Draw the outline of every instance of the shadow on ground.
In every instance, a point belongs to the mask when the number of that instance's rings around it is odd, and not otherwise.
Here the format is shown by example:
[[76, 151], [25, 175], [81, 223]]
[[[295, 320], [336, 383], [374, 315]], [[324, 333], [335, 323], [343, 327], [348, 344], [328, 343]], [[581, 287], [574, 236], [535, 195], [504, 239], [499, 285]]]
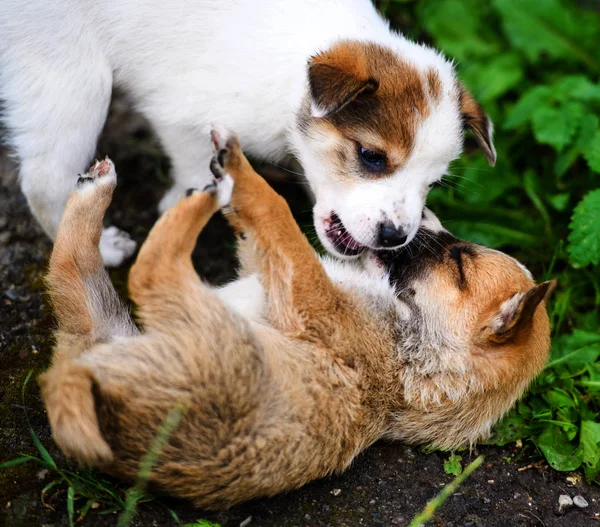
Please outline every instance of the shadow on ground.
[[[289, 494], [256, 501], [221, 513], [211, 514], [193, 510], [187, 503], [161, 500], [141, 505], [132, 526], [175, 525], [166, 507], [172, 508], [184, 523], [206, 518], [226, 526], [375, 526], [404, 525], [453, 477], [444, 473], [443, 462], [449, 455], [441, 453], [425, 454], [416, 449], [398, 444], [378, 443], [361, 456], [345, 474], [316, 482]], [[30, 215], [14, 177], [9, 176], [7, 159], [0, 156], [0, 345], [2, 365], [0, 376], [0, 462], [16, 457], [21, 452], [36, 454], [24, 413], [26, 408], [34, 431], [59, 462], [67, 463], [53, 443], [37, 385], [31, 381], [22, 406], [21, 395], [23, 381], [31, 369], [36, 375], [48, 365], [51, 349], [52, 316], [44, 296], [43, 275], [52, 246]], [[579, 474], [557, 473], [542, 463], [530, 464], [540, 459], [526, 447], [514, 448], [481, 447], [479, 451], [487, 456], [484, 465], [454, 494], [437, 514], [432, 524], [442, 526], [567, 526], [600, 525], [600, 488], [586, 486]], [[106, 129], [99, 146], [99, 153], [110, 155], [115, 162], [121, 178], [110, 213], [110, 222], [126, 230], [140, 243], [156, 218], [155, 204], [167, 185], [168, 162], [145, 123], [129, 112], [124, 102], [119, 99], [113, 103]], [[9, 526], [68, 525], [65, 488], [55, 487], [46, 496], [46, 505], [41, 502], [41, 490], [52, 481], [52, 475], [32, 463], [0, 471], [0, 516]], [[211, 283], [222, 283], [235, 277], [236, 262], [233, 253], [233, 237], [223, 218], [215, 217], [201, 236], [195, 254], [195, 264], [200, 274]], [[273, 185], [288, 198], [302, 225], [310, 224], [309, 204], [300, 182], [280, 182]], [[571, 508], [562, 517], [554, 513], [560, 494], [583, 495], [590, 505], [586, 509]], [[116, 525], [117, 514], [101, 515], [101, 508], [90, 511], [80, 524], [92, 526]], [[123, 294], [127, 270], [127, 266], [112, 273], [112, 277]], [[475, 457], [463, 452], [464, 462]]]

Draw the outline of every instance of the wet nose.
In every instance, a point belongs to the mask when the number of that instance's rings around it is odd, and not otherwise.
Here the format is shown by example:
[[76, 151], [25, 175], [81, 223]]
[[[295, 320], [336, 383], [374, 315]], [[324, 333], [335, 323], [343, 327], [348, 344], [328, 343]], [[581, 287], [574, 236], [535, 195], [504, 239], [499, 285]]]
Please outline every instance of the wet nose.
[[391, 248], [403, 245], [406, 241], [408, 236], [402, 228], [398, 229], [390, 222], [385, 222], [380, 224], [379, 237], [379, 242], [381, 246]]

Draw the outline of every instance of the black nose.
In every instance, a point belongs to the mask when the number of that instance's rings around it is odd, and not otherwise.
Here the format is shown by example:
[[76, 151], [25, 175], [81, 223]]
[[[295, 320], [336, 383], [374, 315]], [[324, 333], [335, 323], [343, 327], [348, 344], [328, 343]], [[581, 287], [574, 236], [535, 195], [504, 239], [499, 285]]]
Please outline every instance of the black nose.
[[398, 229], [390, 222], [380, 223], [379, 238], [379, 242], [381, 246], [390, 248], [400, 246], [404, 244], [407, 239], [407, 235], [402, 229]]

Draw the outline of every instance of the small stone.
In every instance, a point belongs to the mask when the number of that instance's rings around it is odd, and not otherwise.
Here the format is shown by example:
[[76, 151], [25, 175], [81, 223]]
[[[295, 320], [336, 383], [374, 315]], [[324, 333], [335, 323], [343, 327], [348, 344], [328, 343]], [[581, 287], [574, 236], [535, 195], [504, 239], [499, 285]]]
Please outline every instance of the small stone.
[[564, 494], [559, 496], [558, 504], [558, 508], [557, 510], [558, 514], [563, 514], [567, 508], [569, 508], [573, 506], [573, 501], [570, 496]]
[[342, 492], [341, 489], [337, 488], [338, 489], [334, 489], [330, 492], [335, 496], [339, 496], [341, 493]]
[[18, 296], [17, 292], [14, 287], [15, 286], [12, 286], [4, 292], [5, 296], [10, 300], [13, 301], [17, 300]]
[[584, 508], [588, 507], [588, 503], [583, 496], [579, 495], [577, 495], [572, 500], [574, 505], [580, 508]]
[[495, 480], [491, 479], [493, 480], [488, 480], [487, 482], [488, 484], [492, 484], [495, 483]]
[[248, 517], [240, 523], [240, 527], [247, 527], [252, 521], [252, 516], [250, 516]]

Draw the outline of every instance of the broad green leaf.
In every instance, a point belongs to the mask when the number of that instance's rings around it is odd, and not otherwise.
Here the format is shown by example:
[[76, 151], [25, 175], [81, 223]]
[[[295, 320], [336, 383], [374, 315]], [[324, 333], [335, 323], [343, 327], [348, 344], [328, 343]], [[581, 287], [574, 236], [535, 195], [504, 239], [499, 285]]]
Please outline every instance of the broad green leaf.
[[548, 424], [540, 435], [535, 440], [536, 445], [540, 448], [551, 466], [555, 469], [561, 471], [569, 471], [577, 469], [581, 465], [583, 458], [583, 451], [579, 446], [569, 442], [565, 433], [560, 427], [553, 424]]
[[462, 467], [461, 463], [462, 457], [453, 453], [447, 460], [445, 460], [443, 465], [445, 473], [457, 476], [462, 472]]
[[526, 422], [526, 418], [517, 411], [513, 410], [498, 423], [494, 428], [492, 436], [488, 441], [489, 444], [493, 444], [499, 446], [503, 446], [507, 444], [523, 438], [529, 436], [531, 432], [531, 428]]
[[557, 99], [568, 100], [595, 101], [600, 101], [600, 85], [591, 81], [586, 77], [579, 75], [572, 75], [563, 77], [554, 83], [553, 89], [554, 95]]
[[461, 76], [469, 88], [480, 103], [484, 105], [496, 99], [510, 90], [514, 88], [520, 83], [523, 77], [523, 68], [522, 61], [518, 54], [509, 52], [497, 56], [488, 61], [484, 65], [478, 64], [474, 64], [461, 69]]
[[425, 28], [436, 40], [436, 45], [451, 56], [460, 60], [464, 60], [470, 57], [482, 57], [494, 55], [499, 51], [500, 47], [498, 40], [491, 34], [480, 36], [479, 31], [482, 26], [481, 13], [482, 4], [476, 1], [464, 0], [434, 0], [423, 3], [421, 14]]
[[580, 122], [583, 115], [583, 107], [577, 103], [567, 103], [562, 107], [558, 108], [542, 107], [534, 111], [532, 118], [534, 135], [539, 142], [553, 146], [556, 150], [560, 150], [569, 144]]
[[508, 130], [519, 128], [529, 121], [530, 121], [535, 111], [543, 107], [550, 107], [553, 99], [553, 90], [548, 86], [535, 86], [525, 93], [508, 112], [504, 124], [504, 128]]
[[575, 208], [570, 225], [569, 225], [571, 232], [568, 238], [569, 243], [567, 249], [571, 265], [576, 268], [584, 267], [590, 264], [597, 265], [600, 263], [600, 188], [587, 193]]
[[575, 406], [575, 401], [564, 392], [556, 389], [553, 389], [544, 394], [544, 398], [552, 408], [553, 407], [570, 406], [570, 407]]
[[587, 145], [585, 150], [583, 156], [586, 160], [591, 170], [595, 171], [600, 173], [600, 128], [595, 134], [591, 140]]
[[600, 423], [592, 421], [582, 421], [580, 433], [580, 445], [583, 452], [583, 460], [586, 477], [589, 481], [593, 480], [600, 472]]
[[523, 2], [519, 0], [494, 0], [494, 4], [501, 16], [504, 29], [513, 46], [522, 52], [531, 62], [537, 62], [542, 56], [580, 61], [597, 70], [600, 66], [593, 51], [597, 49], [598, 19], [597, 15], [591, 11], [585, 12], [566, 7], [560, 0], [537, 0], [533, 2]]

